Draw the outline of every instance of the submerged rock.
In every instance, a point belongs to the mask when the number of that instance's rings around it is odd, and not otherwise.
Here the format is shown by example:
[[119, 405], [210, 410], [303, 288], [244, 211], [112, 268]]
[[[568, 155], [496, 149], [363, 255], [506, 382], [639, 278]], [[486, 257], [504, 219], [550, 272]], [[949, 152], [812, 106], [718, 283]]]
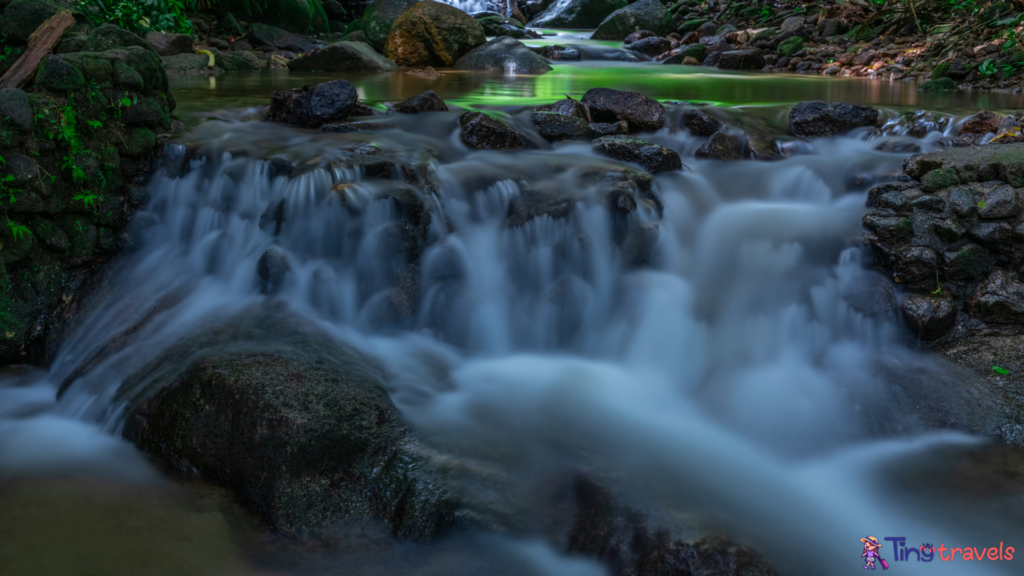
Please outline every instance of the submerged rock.
[[653, 36], [641, 39], [626, 45], [626, 49], [652, 56], [656, 56], [668, 51], [671, 49], [671, 41], [666, 38]]
[[467, 53], [455, 63], [455, 68], [461, 70], [482, 70], [500, 72], [508, 74], [540, 74], [551, 70], [550, 64], [543, 58], [514, 38], [503, 36], [491, 40]]
[[453, 67], [467, 52], [486, 43], [485, 32], [481, 24], [464, 12], [452, 6], [432, 0], [416, 2], [395, 21], [388, 34], [383, 54], [401, 66], [416, 67], [436, 66], [441, 67]]
[[684, 168], [679, 155], [674, 151], [653, 143], [627, 136], [609, 136], [596, 139], [592, 142], [593, 148], [596, 153], [621, 161], [639, 164], [652, 173], [656, 173], [679, 170]]
[[398, 69], [395, 62], [379, 54], [367, 45], [361, 42], [353, 42], [341, 41], [292, 60], [288, 62], [288, 68], [293, 71], [308, 72], [316, 71], [335, 72], [388, 72]]
[[319, 84], [312, 88], [307, 87], [285, 91], [274, 92], [271, 97], [271, 104], [267, 114], [268, 120], [303, 127], [312, 128], [345, 120], [349, 116], [353, 106], [357, 103], [358, 95], [354, 86], [345, 80], [335, 80]]
[[612, 13], [604, 20], [600, 24], [590, 38], [596, 40], [623, 40], [637, 30], [648, 30], [660, 35], [666, 35], [672, 32], [672, 24], [669, 12], [659, 0], [640, 0]]
[[460, 120], [462, 142], [470, 148], [492, 150], [520, 150], [537, 148], [534, 144], [513, 128], [481, 112], [470, 112], [463, 115]]
[[441, 112], [448, 111], [449, 108], [437, 93], [431, 90], [428, 90], [411, 97], [395, 106], [395, 111], [404, 114], [417, 114], [427, 112]]
[[592, 119], [596, 122], [605, 122], [612, 123], [626, 120], [632, 132], [656, 131], [665, 125], [665, 109], [660, 103], [637, 92], [620, 91], [606, 88], [594, 88], [586, 92], [581, 100], [590, 110]]
[[844, 102], [834, 103], [829, 103], [822, 101], [805, 101], [797, 104], [791, 111], [789, 115], [790, 125], [794, 134], [807, 137], [827, 137], [841, 135], [860, 127], [874, 127], [878, 120], [878, 109], [856, 105]]

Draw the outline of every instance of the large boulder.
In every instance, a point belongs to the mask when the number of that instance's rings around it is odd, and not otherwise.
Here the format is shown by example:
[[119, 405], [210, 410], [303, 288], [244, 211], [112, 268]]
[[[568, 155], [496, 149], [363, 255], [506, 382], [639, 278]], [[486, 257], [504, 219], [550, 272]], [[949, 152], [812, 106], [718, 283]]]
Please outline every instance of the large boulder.
[[347, 81], [339, 79], [319, 84], [313, 87], [274, 92], [271, 97], [271, 104], [267, 114], [268, 120], [302, 127], [313, 128], [326, 124], [343, 121], [350, 116], [354, 106], [358, 100], [358, 95], [354, 86]]
[[449, 110], [448, 106], [438, 94], [432, 90], [428, 90], [409, 98], [399, 104], [395, 105], [394, 109], [397, 113], [406, 114], [416, 114], [428, 112], [443, 112]]
[[596, 40], [617, 40], [621, 41], [637, 30], [648, 30], [660, 35], [667, 35], [673, 30], [670, 14], [663, 4], [658, 0], [639, 0], [638, 2], [617, 10], [611, 14], [600, 24], [591, 37]]
[[612, 13], [628, 5], [627, 0], [560, 0], [550, 6], [528, 24], [532, 27], [562, 28], [575, 29], [595, 29]]
[[384, 51], [388, 37], [394, 23], [410, 8], [418, 4], [420, 0], [375, 0], [367, 6], [360, 23], [361, 30], [372, 47], [378, 51]]
[[495, 150], [520, 150], [536, 148], [536, 145], [510, 126], [481, 112], [470, 112], [465, 114], [460, 118], [461, 140], [467, 146], [474, 149]]
[[405, 11], [394, 23], [387, 37], [384, 54], [401, 66], [416, 67], [451, 67], [465, 54], [486, 42], [484, 30], [480, 23], [461, 10], [433, 0], [423, 0]]
[[248, 39], [254, 46], [263, 45], [268, 45], [277, 49], [300, 53], [305, 53], [313, 50], [313, 44], [311, 40], [305, 37], [271, 25], [255, 23], [250, 28]]
[[592, 143], [594, 152], [617, 160], [638, 164], [651, 173], [657, 173], [670, 171], [681, 170], [683, 166], [679, 155], [674, 151], [653, 143], [628, 136], [609, 136], [596, 139]]
[[470, 51], [456, 62], [455, 68], [461, 70], [481, 70], [499, 72], [510, 74], [539, 74], [552, 70], [550, 64], [543, 58], [514, 38], [503, 36], [491, 40], [480, 46]]
[[0, 20], [0, 35], [5, 35], [11, 39], [27, 42], [31, 34], [44, 22], [61, 11], [70, 10], [76, 14], [76, 18], [83, 18], [74, 3], [68, 0], [12, 0], [14, 1], [0, 3], [7, 6], [3, 11], [3, 16]]
[[593, 120], [600, 123], [612, 123], [620, 121], [626, 121], [633, 132], [656, 131], [665, 125], [665, 109], [660, 103], [637, 92], [622, 91], [605, 88], [594, 88], [586, 92], [581, 101], [588, 106]]
[[398, 69], [395, 62], [377, 53], [369, 46], [361, 42], [353, 42], [341, 41], [290, 61], [288, 65], [289, 70], [310, 72], [314, 71], [337, 72], [388, 72]]
[[185, 53], [194, 53], [194, 41], [192, 37], [184, 34], [172, 34], [155, 32], [146, 35], [146, 40], [154, 46], [160, 56], [173, 56]]
[[738, 70], [757, 71], [763, 69], [765, 65], [765, 60], [758, 49], [746, 49], [723, 52], [718, 63], [719, 68], [725, 70]]
[[240, 20], [249, 22], [269, 24], [287, 31], [300, 34], [309, 32], [313, 21], [313, 17], [308, 0], [274, 0], [270, 1], [236, 0], [218, 0], [216, 7], [226, 13], [231, 13]]
[[333, 526], [341, 521], [372, 518], [383, 522], [395, 537], [418, 540], [434, 537], [453, 525], [457, 501], [422, 471], [426, 460], [381, 382], [379, 373], [370, 360], [327, 335], [291, 317], [285, 310], [250, 310], [242, 317], [191, 336], [125, 380], [118, 395], [129, 404], [123, 436], [180, 471], [228, 486], [275, 530], [291, 536]]
[[591, 132], [590, 125], [586, 120], [580, 117], [541, 111], [535, 111], [531, 116], [538, 133], [548, 141], [559, 141], [579, 139], [589, 136]]
[[875, 108], [856, 105], [844, 102], [832, 103], [821, 101], [805, 101], [797, 104], [791, 111], [789, 115], [791, 129], [795, 135], [807, 137], [824, 137], [841, 135], [860, 127], [873, 127], [877, 124], [879, 111]]
[[112, 24], [104, 24], [91, 30], [81, 43], [72, 50], [69, 45], [65, 51], [67, 40], [63, 41], [56, 52], [104, 52], [115, 49], [122, 49], [130, 47], [139, 47], [156, 53], [156, 48], [143, 38], [129, 31]]
[[909, 296], [902, 302], [901, 309], [908, 326], [921, 340], [928, 341], [936, 340], [946, 334], [956, 323], [957, 310], [954, 304], [947, 299], [928, 296]]

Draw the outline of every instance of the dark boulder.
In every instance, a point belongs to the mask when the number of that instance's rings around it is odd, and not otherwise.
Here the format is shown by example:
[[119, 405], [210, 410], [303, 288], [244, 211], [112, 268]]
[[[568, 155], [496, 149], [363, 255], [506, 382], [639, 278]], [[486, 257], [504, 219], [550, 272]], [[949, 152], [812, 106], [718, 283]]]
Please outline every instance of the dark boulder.
[[66, 0], [13, 0], [9, 2], [0, 2], [3, 12], [3, 16], [0, 20], [0, 34], [5, 36], [12, 40], [27, 42], [33, 32], [48, 19], [64, 10], [72, 10], [78, 20], [85, 22], [84, 17], [74, 3]]
[[31, 103], [27, 94], [23, 91], [19, 89], [5, 89], [0, 91], [0, 118], [4, 118], [6, 122], [10, 123], [21, 130], [27, 132], [32, 130], [34, 125], [34, 115]]
[[639, 30], [634, 32], [625, 38], [624, 44], [628, 45], [643, 39], [653, 37], [657, 37], [657, 34], [649, 30]]
[[528, 24], [532, 27], [583, 29], [593, 29], [598, 27], [606, 17], [615, 11], [628, 5], [627, 0], [557, 0]]
[[948, 299], [923, 296], [912, 296], [906, 298], [901, 305], [902, 312], [907, 325], [921, 340], [928, 341], [937, 340], [946, 334], [956, 323], [957, 311], [955, 306]]
[[545, 112], [570, 116], [583, 119], [589, 122], [591, 118], [588, 107], [581, 102], [568, 97], [566, 99], [560, 100], [550, 104], [540, 106], [535, 109], [536, 112]]
[[82, 87], [85, 83], [84, 74], [63, 57], [51, 54], [45, 57], [40, 64], [36, 73], [35, 81], [37, 86], [52, 92], [69, 92]]
[[271, 104], [267, 114], [268, 120], [301, 127], [314, 128], [325, 124], [343, 121], [351, 114], [352, 107], [357, 103], [358, 95], [354, 86], [345, 80], [334, 80], [311, 87], [274, 92], [271, 97]]
[[629, 134], [629, 127], [625, 120], [613, 123], [590, 123], [590, 134], [591, 138], [599, 138], [604, 136], [623, 135]]
[[840, 135], [860, 127], [874, 127], [878, 120], [878, 109], [856, 105], [844, 102], [832, 103], [821, 101], [805, 101], [797, 104], [791, 111], [789, 115], [790, 125], [794, 134], [806, 137], [827, 137]]
[[590, 136], [590, 125], [585, 119], [556, 113], [537, 111], [531, 116], [539, 134], [547, 140], [552, 141], [572, 140], [584, 138]]
[[1019, 324], [1024, 323], [1024, 283], [1020, 282], [1012, 273], [1001, 270], [995, 270], [966, 304], [972, 315], [986, 322], [1001, 324]]
[[400, 65], [419, 68], [428, 67], [451, 67], [467, 53], [486, 42], [486, 36], [482, 25], [477, 20], [455, 7], [432, 0], [414, 1], [411, 6], [394, 21], [383, 47], [383, 54]]
[[192, 37], [184, 34], [172, 34], [155, 32], [146, 35], [146, 40], [154, 46], [160, 56], [174, 56], [180, 54], [194, 52], [194, 41]]
[[460, 120], [462, 142], [469, 148], [491, 150], [520, 150], [536, 148], [536, 145], [513, 128], [481, 112], [470, 112], [463, 115]]
[[627, 49], [650, 56], [657, 56], [670, 50], [671, 48], [671, 40], [661, 37], [648, 37], [626, 45]]
[[596, 153], [621, 161], [639, 164], [651, 173], [656, 173], [681, 170], [683, 165], [678, 154], [674, 151], [653, 143], [627, 136], [606, 136], [592, 141], [593, 148]]
[[449, 108], [437, 93], [431, 90], [428, 90], [411, 97], [395, 106], [394, 110], [399, 113], [406, 114], [417, 114], [427, 112], [441, 112], [448, 111]]
[[665, 109], [660, 103], [637, 92], [620, 91], [606, 88], [594, 88], [586, 92], [580, 101], [589, 107], [592, 119], [596, 122], [614, 123], [620, 121], [626, 121], [632, 132], [656, 131], [665, 125]]
[[503, 36], [491, 40], [467, 53], [455, 63], [455, 68], [461, 70], [481, 70], [499, 72], [510, 74], [540, 74], [551, 70], [550, 64], [543, 58], [514, 38]]
[[279, 291], [284, 282], [285, 278], [292, 268], [286, 254], [280, 249], [276, 247], [271, 247], [264, 252], [257, 263], [257, 275], [260, 280], [261, 293], [266, 294], [273, 294]]
[[637, 30], [649, 30], [658, 35], [668, 35], [673, 28], [669, 12], [659, 0], [640, 0], [610, 14], [597, 28], [590, 38], [596, 40], [617, 40], [621, 41]]
[[[113, 24], [104, 24], [91, 30], [78, 49], [66, 51], [101, 52], [117, 49], [124, 49], [130, 47], [139, 47], [156, 54], [156, 48], [143, 38], [131, 32]], [[64, 42], [59, 46], [58, 52], [64, 52]]]
[[667, 58], [663, 60], [662, 64], [684, 64], [685, 58], [692, 58], [699, 64], [704, 60], [708, 50], [707, 45], [697, 43], [682, 46], [673, 50]]
[[741, 136], [720, 131], [712, 135], [695, 153], [695, 157], [703, 159], [709, 159], [727, 161], [737, 161], [742, 158], [745, 145], [745, 139]]
[[361, 42], [352, 42], [342, 41], [314, 51], [304, 56], [288, 61], [289, 70], [304, 72], [320, 71], [331, 72], [363, 72], [368, 73], [392, 71], [398, 69], [395, 62], [377, 53], [369, 46]]
[[746, 49], [744, 50], [735, 50], [723, 52], [718, 63], [719, 68], [725, 70], [760, 70], [764, 68], [765, 64], [765, 59], [757, 49]]
[[[378, 51], [384, 51], [389, 34], [397, 20], [410, 8], [417, 6], [420, 0], [376, 0], [367, 5], [360, 23], [360, 28], [371, 46]], [[481, 26], [480, 33], [484, 34]], [[395, 59], [392, 55], [388, 57]]]
[[578, 61], [582, 59], [581, 53], [576, 49], [558, 45], [549, 45], [535, 51], [541, 56], [550, 61]]
[[723, 127], [723, 123], [701, 110], [695, 109], [687, 109], [682, 112], [680, 120], [681, 125], [687, 129], [692, 135], [705, 137], [710, 136], [719, 131]]
[[310, 39], [267, 24], [255, 23], [251, 25], [248, 37], [249, 41], [258, 45], [267, 45], [282, 50], [286, 50], [298, 53], [304, 53], [312, 51], [314, 46]]
[[984, 110], [966, 119], [959, 131], [960, 134], [981, 135], [989, 133], [995, 134], [999, 133], [1000, 128], [1005, 121], [1004, 117], [987, 110]]

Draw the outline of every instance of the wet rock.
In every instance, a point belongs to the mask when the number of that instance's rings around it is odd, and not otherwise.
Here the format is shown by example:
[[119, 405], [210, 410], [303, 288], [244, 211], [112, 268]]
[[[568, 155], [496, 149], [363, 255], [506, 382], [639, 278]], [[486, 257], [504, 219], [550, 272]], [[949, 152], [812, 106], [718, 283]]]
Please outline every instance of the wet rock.
[[582, 59], [581, 53], [577, 49], [556, 45], [550, 45], [542, 48], [538, 51], [540, 55], [550, 61], [578, 61]]
[[943, 277], [952, 280], [971, 280], [979, 278], [990, 272], [993, 267], [993, 262], [988, 250], [975, 244], [968, 244], [961, 249], [947, 252], [943, 256], [944, 266]]
[[250, 27], [248, 38], [250, 42], [254, 42], [258, 45], [268, 45], [281, 50], [286, 50], [297, 53], [304, 53], [312, 51], [314, 47], [313, 42], [308, 38], [270, 25], [258, 23], [254, 23]]
[[278, 292], [283, 284], [287, 275], [291, 270], [291, 265], [285, 253], [280, 249], [276, 247], [271, 247], [264, 252], [257, 263], [257, 274], [260, 280], [261, 293], [266, 294], [274, 294]]
[[895, 217], [883, 216], [873, 213], [868, 213], [862, 220], [863, 226], [870, 231], [874, 232], [879, 239], [886, 241], [903, 241], [909, 239], [913, 233], [912, 225], [909, 219], [904, 217]]
[[674, 151], [653, 143], [627, 136], [609, 136], [596, 139], [592, 142], [593, 148], [596, 153], [621, 161], [639, 164], [652, 173], [656, 173], [679, 170], [683, 168], [679, 155]]
[[708, 46], [698, 43], [683, 46], [672, 51], [671, 55], [664, 60], [662, 64], [685, 64], [686, 58], [692, 58], [699, 64], [704, 60], [708, 50]]
[[959, 131], [960, 134], [983, 135], [988, 133], [997, 134], [1004, 120], [1003, 117], [988, 110], [984, 110], [968, 118], [961, 127]]
[[288, 62], [288, 68], [293, 71], [302, 72], [322, 71], [327, 72], [362, 72], [367, 73], [395, 71], [397, 67], [395, 62], [379, 54], [367, 45], [361, 42], [353, 42], [341, 41], [317, 50]]
[[541, 13], [529, 23], [529, 27], [540, 28], [595, 29], [613, 12], [628, 5], [627, 0], [558, 0]]
[[343, 121], [350, 115], [350, 111], [357, 101], [358, 95], [354, 86], [345, 80], [334, 80], [317, 85], [312, 88], [307, 87], [285, 91], [274, 92], [271, 97], [271, 104], [267, 114], [268, 120], [303, 127], [315, 128], [326, 124]]
[[455, 68], [461, 70], [482, 70], [500, 72], [507, 74], [540, 74], [551, 70], [550, 64], [543, 58], [528, 48], [516, 39], [503, 36], [491, 40], [467, 53], [455, 63]]
[[157, 52], [160, 56], [172, 56], [185, 53], [194, 53], [194, 41], [191, 36], [180, 34], [171, 34], [154, 32], [146, 35], [146, 40], [156, 48]]
[[394, 109], [396, 112], [404, 114], [417, 114], [427, 112], [444, 112], [449, 110], [449, 108], [437, 93], [431, 90], [427, 90], [408, 99], [396, 105]]
[[668, 51], [671, 49], [671, 41], [666, 38], [658, 37], [648, 37], [626, 45], [626, 49], [630, 50], [651, 56], [656, 56]]
[[453, 525], [457, 502], [425, 469], [428, 462], [380, 381], [379, 372], [367, 358], [280, 310], [261, 309], [189, 337], [127, 379], [119, 391], [119, 397], [130, 402], [123, 436], [177, 470], [228, 486], [273, 529], [287, 536], [309, 534], [347, 520], [375, 519], [384, 523], [394, 537], [416, 540], [432, 539]]
[[548, 141], [560, 141], [587, 138], [590, 134], [590, 124], [582, 118], [554, 113], [537, 111], [531, 116], [539, 134]]
[[597, 28], [590, 38], [596, 40], [623, 40], [630, 34], [638, 30], [649, 30], [659, 35], [668, 35], [672, 30], [671, 18], [665, 6], [658, 0], [640, 0], [610, 14]]
[[725, 70], [761, 70], [765, 65], [765, 59], [757, 49], [746, 49], [744, 50], [733, 50], [724, 52], [720, 58], [718, 64], [719, 68]]
[[1017, 198], [1017, 194], [1014, 188], [1008, 185], [1000, 185], [986, 192], [983, 196], [982, 200], [977, 204], [979, 216], [984, 219], [991, 219], [1006, 218], [1018, 214], [1021, 208]]
[[940, 78], [929, 80], [924, 82], [918, 90], [928, 92], [951, 91], [959, 90], [956, 82], [949, 78]]
[[890, 139], [888, 139], [878, 145], [875, 149], [883, 152], [901, 154], [911, 154], [920, 153], [921, 149], [920, 145], [914, 142], [908, 142]]
[[803, 49], [804, 42], [803, 39], [797, 36], [793, 36], [779, 43], [779, 44], [776, 50], [777, 54], [784, 57], [790, 57]]
[[0, 21], [0, 33], [12, 40], [27, 42], [32, 33], [47, 20], [62, 11], [71, 9], [79, 18], [83, 18], [81, 11], [70, 3], [59, 0], [14, 0], [2, 3], [3, 17]]
[[[363, 16], [360, 22], [361, 29], [370, 45], [376, 50], [383, 52], [390, 32], [397, 21], [407, 10], [417, 5], [420, 0], [376, 0], [367, 5]], [[481, 25], [479, 31], [481, 36], [480, 43], [482, 43], [483, 30]], [[404, 65], [392, 56], [387, 56]]]
[[513, 128], [481, 112], [470, 112], [463, 115], [460, 120], [462, 142], [469, 148], [491, 150], [517, 150], [532, 149], [536, 147], [533, 143]]
[[894, 280], [899, 283], [911, 283], [934, 279], [938, 268], [939, 256], [932, 249], [921, 246], [899, 246], [890, 255], [891, 265]]
[[535, 109], [536, 112], [546, 112], [579, 118], [590, 121], [590, 115], [589, 110], [586, 105], [577, 100], [568, 97], [551, 104], [540, 106]]
[[841, 135], [860, 127], [872, 127], [877, 124], [878, 116], [878, 109], [855, 105], [846, 102], [832, 103], [821, 101], [805, 101], [797, 104], [789, 114], [790, 126], [795, 135], [807, 137], [825, 137]]
[[645, 223], [630, 228], [622, 243], [621, 251], [623, 266], [627, 268], [636, 268], [650, 265], [653, 259], [655, 247], [660, 236], [660, 226], [656, 223]]
[[1019, 324], [1024, 323], [1024, 285], [1010, 272], [1002, 270], [995, 270], [966, 304], [972, 315], [986, 322], [1000, 324]]
[[745, 145], [745, 139], [741, 136], [718, 131], [711, 136], [695, 153], [695, 157], [703, 159], [709, 159], [725, 161], [739, 161], [742, 157]]
[[624, 135], [629, 133], [629, 125], [624, 121], [620, 121], [615, 123], [590, 123], [590, 138], [598, 138], [603, 136]]
[[6, 122], [23, 131], [28, 132], [32, 130], [34, 126], [34, 114], [31, 103], [27, 94], [23, 91], [19, 89], [5, 89], [0, 91], [0, 118], [4, 118]]
[[920, 181], [932, 190], [974, 182], [985, 182], [998, 180], [1015, 187], [1024, 187], [1024, 143], [1010, 143], [1006, 144], [947, 149], [916, 156], [904, 162], [904, 172], [910, 177]]
[[486, 40], [484, 29], [480, 23], [458, 8], [432, 0], [413, 1], [412, 6], [398, 17], [387, 36], [383, 54], [401, 66], [414, 67], [451, 67], [471, 50], [485, 44]]
[[850, 284], [842, 293], [843, 299], [856, 311], [869, 317], [876, 318], [886, 318], [895, 310], [897, 302], [895, 291], [889, 280], [877, 274], [867, 274], [862, 278]]
[[982, 222], [970, 227], [967, 234], [973, 239], [984, 244], [1004, 244], [1013, 241], [1013, 230], [1010, 224], [1005, 222]]
[[956, 324], [957, 310], [953, 303], [944, 298], [939, 298], [923, 296], [912, 296], [905, 299], [901, 306], [903, 316], [908, 326], [921, 340], [928, 341], [937, 340], [946, 334]]
[[624, 44], [628, 45], [644, 39], [658, 36], [657, 34], [649, 30], [639, 30], [634, 32], [625, 38]]
[[626, 121], [630, 128], [630, 132], [641, 132], [658, 130], [665, 125], [665, 109], [660, 103], [637, 92], [620, 91], [606, 88], [594, 88], [586, 92], [580, 101], [589, 107], [592, 119], [596, 122], [602, 122], [613, 123], [619, 121]]
[[547, 216], [553, 219], [565, 219], [571, 214], [576, 203], [575, 199], [561, 194], [527, 189], [518, 196], [514, 196], [510, 202], [506, 215], [506, 221], [509, 227], [518, 227], [540, 216]]
[[722, 122], [702, 111], [697, 109], [687, 109], [682, 112], [680, 121], [682, 126], [686, 128], [692, 135], [705, 137], [710, 136], [719, 131], [723, 126]]

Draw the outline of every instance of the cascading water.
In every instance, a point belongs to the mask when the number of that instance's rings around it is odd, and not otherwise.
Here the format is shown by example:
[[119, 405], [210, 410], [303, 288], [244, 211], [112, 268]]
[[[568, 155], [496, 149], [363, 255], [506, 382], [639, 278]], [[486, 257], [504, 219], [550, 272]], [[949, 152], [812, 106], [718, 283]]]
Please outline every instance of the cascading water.
[[[190, 135], [203, 152], [172, 144], [150, 186], [151, 200], [133, 222], [139, 248], [114, 270], [111, 295], [64, 346], [48, 374], [25, 375], [34, 386], [0, 389], [3, 395], [0, 465], [9, 470], [86, 466], [101, 474], [151, 475], [129, 446], [113, 438], [122, 423], [121, 382], [176, 342], [271, 298], [374, 357], [387, 372], [388, 391], [409, 421], [441, 454], [500, 473], [504, 497], [467, 481], [468, 505], [513, 507], [539, 478], [580, 468], [665, 517], [667, 525], [689, 514], [753, 544], [788, 574], [824, 574], [853, 565], [857, 539], [868, 533], [967, 545], [1010, 540], [1022, 533], [1012, 513], [995, 509], [984, 523], [958, 501], [935, 503], [889, 481], [888, 470], [935, 451], [979, 441], [966, 433], [930, 432], [929, 414], [915, 409], [914, 393], [956, 405], [971, 383], [904, 346], [892, 319], [872, 315], [854, 303], [877, 279], [863, 267], [857, 242], [864, 201], [863, 175], [892, 175], [903, 160], [855, 137], [813, 142], [807, 153], [774, 163], [693, 162], [692, 171], [658, 177], [652, 192], [630, 188], [637, 208], [622, 217], [607, 208], [607, 186], [590, 175], [609, 166], [585, 145], [513, 154], [466, 151], [454, 136], [456, 115], [440, 114], [436, 119], [367, 135], [311, 135], [276, 126], [228, 121], [209, 121]], [[429, 186], [403, 187], [399, 181], [367, 177], [365, 157], [395, 150], [412, 156], [429, 147]], [[595, 565], [574, 563], [537, 544], [514, 544], [537, 573], [599, 573]], [[574, 202], [510, 222], [525, 197], [553, 192]], [[985, 432], [984, 418], [969, 408], [942, 421], [970, 432]], [[652, 139], [691, 156], [699, 141], [664, 130]], [[964, 574], [959, 564], [901, 564], [904, 572]], [[995, 562], [972, 565], [971, 575], [1017, 572]], [[288, 264], [258, 276], [268, 250]], [[413, 266], [407, 245], [409, 233], [423, 240]], [[67, 458], [68, 437], [78, 438], [77, 463]], [[900, 394], [887, 387], [886, 374], [903, 378]]]

